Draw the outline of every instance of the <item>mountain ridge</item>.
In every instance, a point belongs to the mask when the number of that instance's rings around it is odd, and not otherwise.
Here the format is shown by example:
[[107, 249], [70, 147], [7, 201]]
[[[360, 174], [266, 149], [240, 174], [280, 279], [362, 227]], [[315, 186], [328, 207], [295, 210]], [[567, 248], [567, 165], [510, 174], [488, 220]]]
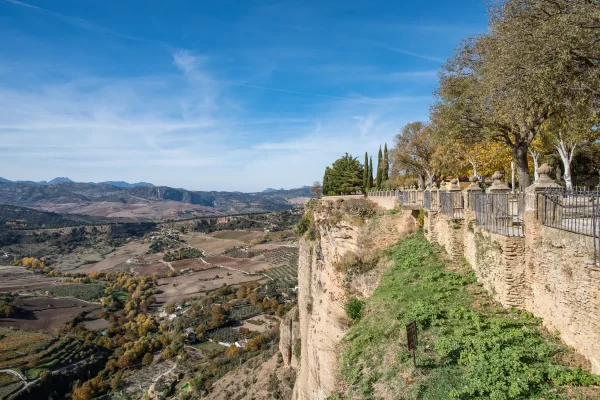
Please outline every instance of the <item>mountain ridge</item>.
[[[310, 190], [306, 188], [250, 193], [215, 191], [194, 191], [163, 186], [151, 186], [139, 185], [135, 186], [119, 185], [113, 183], [77, 183], [60, 178], [54, 183], [47, 185], [0, 181], [0, 205], [24, 206], [62, 213], [72, 213], [106, 217], [149, 218], [182, 217], [216, 212], [221, 213], [289, 210], [295, 206], [288, 200], [312, 197]], [[139, 213], [151, 214], [143, 216]]]

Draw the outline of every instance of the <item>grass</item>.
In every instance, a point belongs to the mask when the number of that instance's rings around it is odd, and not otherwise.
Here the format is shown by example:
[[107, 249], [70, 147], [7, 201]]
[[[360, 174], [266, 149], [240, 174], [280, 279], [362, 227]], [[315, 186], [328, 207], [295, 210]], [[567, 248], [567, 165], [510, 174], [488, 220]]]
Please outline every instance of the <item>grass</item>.
[[[473, 271], [448, 270], [440, 257], [441, 252], [424, 238], [420, 232], [405, 239], [387, 252], [394, 265], [384, 275], [378, 289], [365, 302], [363, 317], [353, 325], [343, 340], [344, 351], [341, 362], [340, 372], [347, 388], [344, 393], [335, 395], [331, 399], [353, 398], [465, 399], [578, 398], [600, 395], [600, 388], [582, 387], [600, 384], [600, 378], [590, 374], [578, 366], [565, 365], [560, 362], [573, 352], [561, 344], [559, 340], [542, 329], [540, 320], [525, 312], [503, 309], [487, 296], [476, 282]], [[417, 357], [418, 368], [414, 370], [410, 353], [406, 349], [405, 324], [412, 320], [417, 322], [419, 334]]]

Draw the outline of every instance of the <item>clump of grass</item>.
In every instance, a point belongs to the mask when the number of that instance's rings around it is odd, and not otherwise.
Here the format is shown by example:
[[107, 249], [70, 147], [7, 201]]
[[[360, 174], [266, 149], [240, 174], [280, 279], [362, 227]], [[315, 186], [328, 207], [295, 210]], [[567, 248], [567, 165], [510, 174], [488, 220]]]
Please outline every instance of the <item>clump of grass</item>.
[[348, 300], [345, 305], [345, 310], [349, 318], [351, 318], [354, 322], [360, 319], [362, 315], [364, 307], [364, 301], [353, 297]]
[[[475, 399], [563, 398], [567, 395], [577, 399], [578, 386], [599, 385], [600, 378], [590, 374], [581, 368], [563, 365], [558, 361], [560, 354], [569, 351], [557, 341], [544, 334], [540, 321], [529, 313], [500, 308], [477, 288], [474, 272], [458, 272], [446, 270], [437, 248], [427, 242], [420, 232], [403, 240], [387, 253], [394, 264], [384, 275], [378, 289], [366, 300], [362, 318], [356, 321], [344, 339], [344, 351], [341, 362], [340, 372], [348, 388], [344, 394], [353, 398], [373, 398], [378, 390], [384, 390], [395, 398], [442, 399]], [[405, 324], [412, 320], [417, 322], [419, 333], [418, 370], [413, 369], [411, 356], [406, 349]], [[587, 388], [587, 393], [596, 389]], [[600, 394], [600, 388], [593, 393]]]

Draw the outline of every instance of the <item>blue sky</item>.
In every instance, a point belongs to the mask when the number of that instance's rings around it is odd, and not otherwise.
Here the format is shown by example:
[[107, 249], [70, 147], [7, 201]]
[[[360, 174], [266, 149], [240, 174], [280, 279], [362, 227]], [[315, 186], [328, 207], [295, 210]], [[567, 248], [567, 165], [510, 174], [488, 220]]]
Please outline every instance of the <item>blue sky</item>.
[[406, 122], [426, 120], [440, 66], [462, 39], [486, 29], [486, 11], [482, 1], [309, 1], [166, 1], [0, 0], [0, 176], [10, 179], [46, 180], [65, 175], [76, 181], [126, 180], [131, 182], [144, 181], [196, 190], [261, 190], [267, 187], [298, 187], [322, 178], [324, 167], [347, 151], [363, 160], [365, 150], [375, 154], [380, 143], [393, 144], [393, 137]]

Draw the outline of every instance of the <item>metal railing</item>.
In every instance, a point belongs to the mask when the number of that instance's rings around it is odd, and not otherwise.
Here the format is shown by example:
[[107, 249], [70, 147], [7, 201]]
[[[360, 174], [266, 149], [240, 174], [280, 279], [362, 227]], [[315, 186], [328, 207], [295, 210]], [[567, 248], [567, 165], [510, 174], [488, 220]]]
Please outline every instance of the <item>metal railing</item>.
[[505, 236], [524, 236], [524, 229], [522, 215], [523, 209], [522, 196], [515, 197], [507, 193], [496, 194], [480, 193], [474, 193], [471, 198], [472, 200], [472, 205], [477, 225], [492, 232]]
[[463, 208], [464, 208], [462, 192], [458, 191], [447, 192], [442, 190], [439, 194], [440, 202], [440, 207], [442, 214], [454, 218], [458, 219], [463, 218]]
[[577, 189], [571, 191], [562, 188], [558, 189], [548, 189], [538, 196], [538, 205], [539, 215], [542, 225], [558, 229], [593, 237], [594, 257], [594, 261], [596, 265], [600, 265], [600, 191]]

